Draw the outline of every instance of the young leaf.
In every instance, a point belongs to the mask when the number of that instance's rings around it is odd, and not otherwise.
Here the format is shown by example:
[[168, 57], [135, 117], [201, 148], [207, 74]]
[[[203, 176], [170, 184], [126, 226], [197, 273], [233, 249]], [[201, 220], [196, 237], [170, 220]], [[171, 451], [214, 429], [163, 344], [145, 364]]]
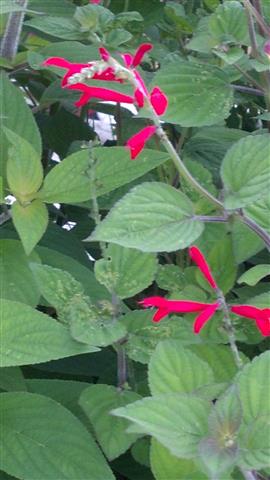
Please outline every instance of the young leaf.
[[247, 19], [245, 10], [239, 1], [232, 0], [230, 1], [226, 1], [215, 10], [214, 14], [210, 16], [209, 24], [210, 34], [218, 40], [217, 44], [231, 42], [242, 45], [248, 45], [250, 44]]
[[192, 62], [178, 61], [165, 66], [155, 75], [154, 81], [154, 85], [157, 85], [164, 91], [168, 98], [169, 104], [167, 112], [164, 116], [164, 120], [173, 123], [177, 123], [184, 127], [196, 127], [216, 124], [228, 116], [233, 103], [233, 91], [229, 83], [229, 79], [225, 73], [220, 69], [212, 65], [201, 64]]
[[10, 130], [5, 129], [5, 133], [11, 145], [8, 158], [7, 167], [7, 179], [11, 191], [17, 198], [23, 202], [26, 202], [34, 198], [36, 193], [40, 187], [43, 179], [43, 168], [38, 154], [31, 144], [26, 140]]
[[68, 331], [68, 329], [50, 317], [22, 303], [6, 300], [2, 300], [1, 306], [2, 310], [1, 323], [1, 344], [2, 348], [1, 355], [1, 364], [3, 367], [8, 366], [15, 366], [39, 363], [55, 359], [76, 355], [82, 353], [97, 351], [98, 349], [92, 346], [80, 344], [72, 339]]
[[270, 265], [262, 264], [258, 265], [255, 265], [257, 266], [251, 268], [239, 277], [237, 283], [246, 283], [247, 285], [254, 286], [263, 278], [270, 275]]
[[89, 477], [93, 480], [113, 480], [114, 476], [91, 435], [74, 415], [61, 405], [50, 398], [26, 392], [18, 392], [14, 393], [2, 393], [0, 405], [1, 416], [4, 420], [2, 427], [5, 440], [2, 451], [2, 459], [1, 468], [8, 473], [24, 480], [31, 478], [41, 478], [47, 480], [64, 478], [68, 480], [84, 480]]
[[149, 253], [143, 253], [137, 250], [125, 248], [111, 243], [106, 250], [106, 258], [95, 261], [95, 274], [97, 279], [101, 284], [105, 285], [108, 290], [115, 293], [120, 298], [124, 299], [135, 295], [149, 286], [153, 282], [157, 267], [156, 255]]
[[[1, 116], [1, 128], [6, 127], [27, 141], [32, 145], [38, 156], [41, 154], [41, 137], [33, 116], [29, 107], [26, 102], [22, 91], [13, 84], [2, 70], [0, 74], [0, 94]], [[1, 135], [1, 152], [0, 175], [6, 178], [6, 169], [7, 151], [9, 146], [9, 142], [5, 135]]]
[[191, 393], [203, 386], [214, 382], [214, 377], [211, 369], [208, 364], [199, 358], [193, 353], [187, 349], [183, 348], [181, 341], [167, 340], [158, 344], [151, 358], [149, 365], [149, 384], [152, 395], [164, 393]]
[[148, 397], [127, 406], [113, 410], [113, 414], [127, 419], [135, 423], [135, 429], [130, 428], [129, 431], [137, 431], [151, 435], [159, 441], [163, 445], [169, 449], [171, 453], [179, 457], [190, 458], [196, 456], [199, 442], [205, 434], [207, 430], [207, 419], [210, 408], [210, 404], [206, 401], [191, 395], [171, 394], [166, 394], [153, 397]]
[[12, 204], [11, 210], [13, 222], [16, 229], [20, 237], [25, 251], [28, 256], [41, 238], [45, 232], [47, 227], [49, 218], [47, 209], [45, 205], [38, 198], [28, 205], [24, 206], [20, 205], [17, 201]]
[[249, 136], [240, 140], [229, 149], [223, 160], [221, 168], [221, 175], [225, 189], [225, 206], [230, 209], [238, 208], [246, 206], [258, 200], [266, 194], [269, 187], [270, 179], [270, 140], [269, 135], [258, 135], [254, 136]]
[[94, 385], [83, 391], [79, 401], [80, 405], [91, 422], [93, 426], [99, 443], [108, 459], [112, 460], [125, 452], [137, 439], [139, 435], [127, 433], [126, 430], [129, 424], [127, 420], [120, 418], [111, 415], [111, 410], [127, 405], [140, 399], [140, 395], [128, 390], [120, 391], [115, 386], [105, 385]]
[[183, 193], [167, 185], [156, 182], [146, 182], [134, 188], [119, 201], [116, 204], [108, 215], [95, 230], [93, 234], [89, 237], [90, 240], [109, 241], [127, 247], [139, 249], [146, 252], [151, 252], [172, 251], [184, 248], [192, 243], [203, 232], [203, 224], [197, 221], [192, 218], [194, 214], [191, 202]]

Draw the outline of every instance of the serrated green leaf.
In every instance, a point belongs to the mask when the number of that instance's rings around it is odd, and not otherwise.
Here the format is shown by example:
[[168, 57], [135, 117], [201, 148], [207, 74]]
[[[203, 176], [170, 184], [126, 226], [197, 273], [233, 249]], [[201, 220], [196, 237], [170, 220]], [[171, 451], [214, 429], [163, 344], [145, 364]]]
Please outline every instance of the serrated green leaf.
[[270, 265], [265, 265], [261, 264], [254, 267], [253, 267], [240, 276], [237, 282], [238, 283], [246, 283], [247, 285], [254, 286], [263, 278], [270, 275]]
[[25, 25], [52, 36], [58, 38], [69, 40], [80, 40], [84, 38], [85, 34], [79, 30], [79, 25], [76, 21], [71, 18], [60, 17], [52, 16], [48, 16], [42, 15], [42, 17], [38, 16], [30, 20], [25, 21]]
[[186, 459], [178, 458], [170, 453], [170, 451], [160, 443], [154, 438], [153, 438], [151, 442], [150, 458], [151, 460], [151, 468], [154, 474], [156, 480], [206, 480], [207, 478], [205, 474], [199, 471], [195, 463], [190, 459]]
[[237, 463], [243, 468], [249, 470], [255, 470], [269, 467], [270, 447], [270, 423], [269, 416], [259, 416], [252, 422], [243, 428], [240, 435], [240, 457]]
[[243, 418], [245, 423], [249, 423], [255, 420], [258, 416], [265, 415], [269, 415], [270, 411], [269, 395], [270, 389], [270, 377], [269, 373], [270, 355], [269, 350], [254, 358], [251, 363], [245, 366], [237, 379], [237, 383], [239, 390], [239, 394], [243, 410]]
[[110, 415], [112, 409], [124, 406], [135, 401], [141, 399], [140, 395], [128, 390], [120, 391], [115, 387], [108, 385], [94, 385], [83, 391], [79, 403], [85, 413], [91, 422], [93, 426], [99, 443], [108, 459], [112, 460], [125, 452], [135, 441], [139, 435], [126, 433], [128, 425], [127, 420]]
[[89, 297], [74, 296], [74, 297], [71, 303], [67, 305], [62, 315], [70, 326], [70, 332], [73, 338], [80, 342], [87, 344], [101, 346], [107, 346], [112, 344], [126, 336], [126, 329], [117, 319], [117, 322], [113, 316], [113, 307], [111, 303], [105, 302], [99, 307], [97, 307], [91, 303]]
[[63, 326], [55, 320], [48, 316], [35, 310], [27, 305], [17, 302], [2, 299], [1, 304], [2, 313], [1, 320], [1, 366], [15, 366], [45, 362], [51, 360], [76, 355], [82, 353], [97, 351], [95, 347], [80, 344], [72, 339], [67, 328]]
[[179, 61], [165, 66], [155, 75], [154, 84], [159, 86], [164, 91], [168, 98], [169, 102], [168, 110], [163, 118], [168, 122], [180, 124], [185, 127], [196, 127], [215, 124], [223, 120], [228, 117], [232, 105], [233, 97], [233, 91], [229, 84], [229, 80], [224, 72], [215, 66], [190, 62]]
[[221, 6], [220, 4], [211, 16], [209, 22], [209, 27], [211, 35], [221, 43], [233, 42], [242, 45], [248, 45], [250, 44], [247, 19], [245, 10], [239, 1], [229, 0], [231, 1], [225, 1]]
[[153, 282], [157, 267], [157, 260], [155, 255], [150, 253], [143, 253], [134, 249], [128, 249], [111, 243], [106, 250], [105, 256], [106, 257], [95, 262], [95, 274], [98, 281], [105, 286], [110, 292], [114, 293], [121, 299], [132, 297], [149, 286]]
[[259, 135], [255, 136], [250, 136], [241, 140], [231, 147], [224, 158], [221, 169], [221, 175], [225, 189], [225, 206], [228, 208], [238, 208], [249, 205], [262, 197], [266, 194], [269, 187], [270, 179], [270, 139], [268, 135]]
[[45, 232], [48, 224], [49, 218], [47, 208], [38, 198], [28, 205], [24, 206], [20, 205], [17, 201], [12, 204], [11, 210], [13, 222], [16, 229], [20, 237], [25, 251], [27, 255], [29, 255], [41, 238]]
[[27, 258], [20, 241], [8, 239], [0, 239], [0, 256], [1, 260], [0, 265], [0, 278], [4, 280], [0, 285], [0, 298], [3, 298], [28, 304], [35, 307], [37, 305], [40, 295], [39, 291], [37, 287], [32, 273], [29, 267], [30, 261], [39, 262], [40, 260], [37, 254], [33, 253]]
[[240, 264], [264, 249], [265, 246], [263, 240], [253, 231], [246, 225], [236, 218], [231, 225], [232, 244], [233, 250], [233, 254], [237, 264]]
[[73, 15], [75, 11], [75, 6], [68, 0], [61, 0], [57, 2], [54, 0], [28, 0], [28, 7], [35, 11], [52, 16], [69, 17]]
[[67, 272], [47, 265], [31, 264], [31, 269], [35, 277], [38, 286], [41, 293], [47, 301], [59, 311], [63, 310], [69, 302], [71, 302], [74, 296], [79, 295], [83, 295], [84, 291], [82, 285]]
[[167, 394], [145, 398], [130, 405], [114, 410], [113, 414], [127, 419], [135, 423], [136, 428], [139, 427], [140, 433], [146, 433], [151, 435], [163, 445], [169, 449], [171, 453], [179, 457], [190, 458], [196, 455], [199, 442], [207, 430], [207, 421], [210, 405], [207, 401], [197, 398], [191, 395], [171, 394]]
[[170, 290], [181, 289], [185, 286], [186, 282], [183, 271], [177, 266], [172, 264], [166, 265], [160, 265], [156, 277], [156, 281], [159, 287], [165, 290], [172, 291]]
[[206, 362], [197, 357], [194, 353], [187, 349], [183, 348], [181, 341], [167, 340], [158, 344], [150, 360], [148, 374], [150, 388], [152, 395], [167, 393], [191, 393], [203, 386], [214, 382], [213, 372]]
[[2, 427], [5, 440], [2, 451], [3, 455], [1, 467], [8, 473], [22, 479], [33, 478], [39, 478], [41, 474], [43, 480], [50, 480], [59, 478], [83, 480], [90, 478], [94, 480], [113, 480], [114, 476], [90, 434], [83, 426], [78, 419], [62, 406], [53, 400], [40, 395], [29, 393], [1, 393], [1, 416], [4, 420]]
[[244, 209], [244, 213], [249, 217], [252, 219], [268, 232], [270, 233], [270, 195], [266, 195], [268, 196], [265, 196], [261, 199], [248, 206]]
[[23, 391], [27, 390], [26, 384], [21, 369], [18, 367], [1, 367], [0, 370], [0, 389], [8, 391]]
[[116, 204], [106, 218], [97, 227], [94, 232], [89, 238], [91, 240], [107, 241], [131, 248], [136, 248], [146, 252], [172, 251], [183, 248], [191, 244], [201, 233], [203, 229], [203, 224], [193, 219], [193, 212], [192, 205], [186, 196], [179, 191], [165, 184], [154, 182], [150, 183], [146, 182], [134, 188], [118, 202]]
[[0, 77], [0, 94], [1, 116], [1, 141], [0, 158], [1, 156], [0, 173], [5, 180], [6, 176], [6, 170], [7, 152], [9, 145], [9, 143], [4, 133], [3, 127], [6, 127], [30, 143], [36, 151], [39, 156], [41, 153], [41, 140], [38, 128], [36, 124], [30, 109], [25, 100], [22, 91], [11, 82], [6, 74], [2, 70]]

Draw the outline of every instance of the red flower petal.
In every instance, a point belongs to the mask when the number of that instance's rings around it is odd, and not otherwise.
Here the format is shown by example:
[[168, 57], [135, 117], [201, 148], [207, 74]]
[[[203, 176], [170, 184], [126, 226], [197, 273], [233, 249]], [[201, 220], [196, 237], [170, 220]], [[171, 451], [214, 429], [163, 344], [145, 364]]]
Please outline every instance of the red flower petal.
[[135, 98], [139, 108], [142, 108], [144, 105], [144, 99], [145, 97], [141, 90], [137, 88], [134, 93]]
[[62, 80], [61, 84], [64, 88], [68, 83], [68, 79], [73, 75], [77, 73], [80, 73], [83, 68], [87, 68], [91, 67], [94, 63], [85, 63], [87, 64], [79, 63], [74, 63], [70, 62], [63, 58], [59, 57], [52, 57], [43, 62], [43, 65], [47, 65], [56, 66], [56, 67], [68, 69], [68, 71], [64, 76]]
[[259, 329], [263, 336], [270, 336], [270, 308], [261, 309], [254, 306], [246, 305], [240, 305], [238, 306], [232, 306], [231, 309], [232, 312], [240, 316], [255, 320], [258, 329]]
[[198, 267], [208, 282], [211, 286], [211, 287], [215, 289], [218, 288], [216, 283], [213, 277], [209, 266], [204, 256], [200, 250], [196, 246], [192, 246], [189, 250], [189, 254], [191, 258]]
[[265, 54], [270, 58], [270, 40], [268, 40], [265, 44], [263, 49]]
[[89, 3], [92, 4], [100, 4], [101, 2], [101, 0], [89, 0]]
[[215, 304], [210, 305], [201, 312], [195, 320], [193, 327], [194, 334], [198, 334], [203, 327], [211, 318], [219, 307], [219, 303], [215, 303]]
[[61, 57], [51, 57], [42, 62], [42, 65], [46, 66], [49, 65], [56, 66], [60, 68], [64, 68], [68, 69], [70, 67], [71, 63], [65, 59]]
[[131, 54], [127, 53], [126, 54], [122, 54], [121, 56], [124, 61], [126, 67], [131, 67], [133, 60], [133, 56]]
[[141, 75], [135, 70], [134, 69], [134, 74], [136, 78], [138, 86], [138, 89], [140, 89], [142, 93], [146, 96], [148, 96], [148, 91], [145, 84], [143, 79]]
[[126, 146], [130, 149], [131, 159], [135, 159], [139, 153], [143, 150], [145, 144], [151, 137], [155, 132], [156, 128], [156, 126], [148, 126], [143, 129], [137, 133], [133, 136], [127, 141]]
[[160, 308], [159, 308], [152, 318], [153, 322], [157, 323], [161, 321], [161, 320], [169, 314], [168, 310]]
[[101, 57], [104, 61], [108, 61], [108, 60], [110, 56], [109, 52], [103, 47], [101, 47], [100, 46], [99, 51]]
[[83, 95], [80, 100], [76, 104], [77, 106], [81, 106], [86, 104], [91, 97], [97, 98], [102, 100], [118, 102], [119, 103], [123, 102], [124, 103], [134, 103], [134, 98], [128, 95], [123, 94], [112, 90], [100, 87], [89, 86], [81, 83], [76, 84], [67, 86], [68, 89], [83, 91]]
[[145, 43], [141, 45], [140, 45], [135, 54], [133, 59], [132, 66], [135, 67], [140, 64], [146, 52], [150, 51], [153, 47], [153, 45], [149, 43]]
[[165, 112], [167, 108], [168, 104], [168, 100], [166, 96], [162, 90], [158, 87], [154, 87], [154, 88], [151, 93], [150, 96], [151, 103], [157, 115], [163, 115]]
[[151, 307], [155, 307], [165, 309], [170, 313], [187, 313], [205, 310], [208, 307], [213, 305], [211, 304], [186, 300], [169, 300], [165, 298], [157, 296], [148, 297], [143, 300], [139, 303], [146, 308]]

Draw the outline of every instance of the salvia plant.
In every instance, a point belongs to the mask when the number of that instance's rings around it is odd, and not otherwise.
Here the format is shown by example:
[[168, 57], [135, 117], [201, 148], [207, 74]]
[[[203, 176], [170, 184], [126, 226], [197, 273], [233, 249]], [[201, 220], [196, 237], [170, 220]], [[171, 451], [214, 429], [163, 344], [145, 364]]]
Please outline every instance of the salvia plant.
[[270, 478], [270, 296], [269, 291], [270, 201], [270, 0], [0, 0], [0, 108], [1, 124], [0, 193], [1, 310], [0, 427], [0, 480], [266, 480]]

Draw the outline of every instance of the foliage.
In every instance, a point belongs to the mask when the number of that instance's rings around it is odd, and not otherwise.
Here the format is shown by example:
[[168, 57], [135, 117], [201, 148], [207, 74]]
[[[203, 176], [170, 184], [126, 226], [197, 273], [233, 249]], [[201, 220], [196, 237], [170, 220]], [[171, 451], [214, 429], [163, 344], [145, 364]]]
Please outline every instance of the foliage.
[[270, 199], [269, 195], [270, 173], [270, 12], [268, 0], [30, 0], [23, 2], [0, 0], [0, 97], [1, 113], [0, 180], [0, 278], [1, 326], [0, 411], [1, 443], [0, 479], [41, 480], [248, 480], [266, 479], [270, 472], [269, 369], [270, 305], [269, 301]]

